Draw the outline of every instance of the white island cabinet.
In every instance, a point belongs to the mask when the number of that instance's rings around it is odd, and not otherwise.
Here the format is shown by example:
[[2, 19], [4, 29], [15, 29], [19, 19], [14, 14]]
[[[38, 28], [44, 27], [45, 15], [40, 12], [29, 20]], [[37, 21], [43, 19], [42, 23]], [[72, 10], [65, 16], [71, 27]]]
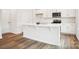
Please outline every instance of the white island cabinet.
[[61, 45], [60, 42], [60, 24], [42, 24], [38, 25], [34, 24], [25, 24], [27, 25], [23, 25], [23, 33], [24, 35], [23, 36], [30, 39], [42, 42], [54, 45], [56, 45], [60, 46]]

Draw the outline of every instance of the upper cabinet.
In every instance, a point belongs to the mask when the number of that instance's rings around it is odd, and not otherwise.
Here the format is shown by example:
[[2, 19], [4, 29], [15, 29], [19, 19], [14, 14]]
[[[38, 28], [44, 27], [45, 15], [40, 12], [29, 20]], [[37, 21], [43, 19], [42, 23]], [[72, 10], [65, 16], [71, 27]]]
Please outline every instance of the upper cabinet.
[[61, 12], [62, 17], [75, 17], [75, 10], [73, 9], [62, 9]]
[[76, 11], [76, 22], [77, 30], [79, 30], [79, 9], [77, 10]]
[[36, 9], [33, 11], [34, 17], [40, 17], [38, 18], [47, 17], [52, 17], [52, 9]]
[[36, 17], [42, 17], [40, 18], [45, 17], [53, 18], [52, 17], [52, 13], [57, 12], [61, 12], [61, 17], [75, 17], [75, 10], [73, 9], [38, 9], [34, 10], [34, 13]]
[[18, 9], [17, 12], [17, 20], [19, 25], [25, 24], [29, 22], [32, 22], [33, 14], [32, 15], [33, 11], [32, 9]]

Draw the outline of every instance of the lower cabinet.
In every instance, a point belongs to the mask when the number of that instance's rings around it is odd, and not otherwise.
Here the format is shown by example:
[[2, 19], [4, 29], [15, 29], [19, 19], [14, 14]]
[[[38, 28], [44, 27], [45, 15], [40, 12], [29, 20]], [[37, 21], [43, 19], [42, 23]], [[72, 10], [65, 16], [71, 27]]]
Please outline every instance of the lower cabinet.
[[23, 37], [30, 38], [30, 39], [42, 42], [46, 43], [60, 46], [61, 45], [60, 42], [60, 26], [55, 27], [45, 26], [35, 26], [33, 25], [29, 26], [31, 25], [26, 25], [25, 27], [24, 25], [23, 31], [23, 35], [24, 33]]
[[2, 37], [1, 26], [0, 29], [0, 40]]
[[[79, 41], [79, 32], [76, 32], [76, 36]], [[77, 31], [79, 31], [78, 29]]]
[[74, 27], [76, 27], [75, 24], [76, 23], [62, 23], [61, 28], [61, 33], [72, 34], [76, 34], [76, 28]]
[[76, 11], [76, 36], [79, 41], [79, 9], [77, 10]]

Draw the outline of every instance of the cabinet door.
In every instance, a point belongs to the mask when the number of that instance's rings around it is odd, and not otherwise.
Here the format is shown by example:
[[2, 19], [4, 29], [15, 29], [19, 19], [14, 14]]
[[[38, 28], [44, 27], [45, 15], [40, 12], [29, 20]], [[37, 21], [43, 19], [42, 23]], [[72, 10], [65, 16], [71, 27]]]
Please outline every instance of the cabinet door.
[[76, 35], [79, 41], [79, 9], [77, 10], [76, 11]]
[[75, 17], [75, 10], [73, 9], [62, 9], [62, 13], [61, 11], [62, 15], [62, 17]]
[[41, 17], [39, 16], [43, 17], [43, 15], [45, 12], [45, 10], [43, 9], [34, 9], [33, 12], [33, 18], [35, 19]]
[[61, 13], [62, 18], [63, 17], [67, 17], [67, 10], [65, 9], [63, 9]]
[[1, 26], [0, 27], [0, 40], [2, 37]]
[[12, 9], [8, 12], [10, 12], [10, 20], [9, 20], [10, 32], [16, 33], [17, 31], [17, 17], [16, 10], [14, 9]]
[[40, 14], [41, 13], [43, 18], [53, 17], [52, 16], [52, 12], [56, 10], [48, 9], [38, 9], [33, 11], [35, 12], [33, 13]]
[[65, 23], [61, 25], [61, 33], [71, 34], [75, 34], [76, 30], [75, 29], [75, 23]]
[[11, 11], [7, 9], [6, 11], [6, 9], [2, 9], [1, 12], [1, 23], [2, 33], [10, 32], [9, 31], [10, 27], [9, 24], [10, 16], [10, 12], [8, 11]]
[[70, 17], [75, 17], [75, 10], [74, 9], [71, 9], [67, 10], [68, 15], [67, 13], [67, 15]]
[[52, 14], [53, 10], [51, 9], [45, 9], [43, 14], [45, 14], [42, 16], [46, 18], [47, 16], [48, 18], [52, 18]]
[[[43, 42], [50, 44], [56, 45], [60, 46], [60, 27], [49, 27], [39, 26], [29, 25], [25, 25], [23, 28], [24, 35], [23, 36], [31, 39]], [[34, 36], [34, 34], [35, 34], [35, 35]]]

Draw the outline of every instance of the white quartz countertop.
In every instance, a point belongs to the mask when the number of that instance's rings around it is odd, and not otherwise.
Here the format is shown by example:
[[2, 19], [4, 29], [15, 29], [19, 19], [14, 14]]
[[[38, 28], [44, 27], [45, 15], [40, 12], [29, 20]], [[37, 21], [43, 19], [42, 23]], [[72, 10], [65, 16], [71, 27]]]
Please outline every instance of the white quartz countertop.
[[25, 27], [26, 25], [33, 26], [46, 26], [53, 27], [57, 27], [58, 25], [58, 27], [62, 25], [60, 24], [42, 24], [30, 23], [26, 23], [28, 24], [23, 24]]

